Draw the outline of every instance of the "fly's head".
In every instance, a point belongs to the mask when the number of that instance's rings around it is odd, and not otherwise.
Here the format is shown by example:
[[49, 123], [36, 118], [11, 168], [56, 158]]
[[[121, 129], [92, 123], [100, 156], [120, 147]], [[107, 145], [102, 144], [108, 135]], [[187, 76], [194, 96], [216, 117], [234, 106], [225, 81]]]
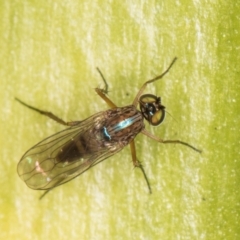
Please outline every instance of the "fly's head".
[[164, 119], [165, 115], [165, 108], [161, 103], [161, 98], [151, 94], [143, 94], [139, 99], [139, 103], [141, 112], [144, 117], [151, 125], [156, 126], [160, 124]]

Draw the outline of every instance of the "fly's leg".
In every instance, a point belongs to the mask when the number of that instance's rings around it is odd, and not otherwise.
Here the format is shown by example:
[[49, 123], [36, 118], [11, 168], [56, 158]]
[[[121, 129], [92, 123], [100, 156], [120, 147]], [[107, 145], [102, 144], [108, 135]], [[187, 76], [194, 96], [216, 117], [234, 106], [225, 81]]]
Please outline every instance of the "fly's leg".
[[163, 78], [170, 70], [173, 65], [177, 59], [176, 56], [172, 61], [168, 68], [160, 75], [150, 80], [149, 80], [143, 84], [143, 86], [141, 87], [134, 100], [133, 103], [133, 104], [136, 108], [138, 104], [138, 100], [139, 98], [142, 94], [147, 85], [156, 81]]
[[26, 107], [39, 113], [46, 116], [59, 123], [66, 126], [73, 126], [78, 125], [81, 121], [66, 122], [52, 113], [50, 112], [41, 110], [25, 103], [19, 99], [17, 98], [14, 99]]
[[133, 160], [134, 167], [136, 167], [140, 168], [140, 169], [142, 172], [146, 181], [149, 191], [150, 195], [152, 192], [151, 188], [150, 183], [147, 176], [142, 164], [141, 163], [137, 158], [136, 155], [135, 145], [134, 140], [130, 143], [131, 154], [132, 156], [132, 162]]
[[98, 71], [105, 85], [105, 89], [102, 89], [103, 93], [108, 94], [108, 84], [104, 76], [98, 67], [97, 66], [97, 71]]
[[[139, 167], [142, 172], [146, 181], [148, 188], [150, 193], [152, 193], [151, 187], [148, 179], [144, 169], [140, 161], [137, 159], [136, 155], [135, 144], [133, 139], [130, 143], [131, 154], [132, 156], [132, 160], [134, 167]], [[108, 86], [107, 82], [104, 77], [100, 70], [97, 67], [97, 69], [101, 76], [105, 84], [105, 89], [96, 88], [95, 90], [100, 97], [107, 103], [110, 108], [114, 108], [118, 107], [105, 95], [108, 93]]]
[[49, 189], [44, 191], [42, 195], [41, 193], [41, 197], [40, 195], [39, 200], [40, 200], [44, 199], [42, 198], [46, 196], [45, 195], [49, 193], [51, 191], [57, 186], [59, 185], [57, 184], [59, 184], [65, 179], [63, 177], [59, 179], [60, 180], [56, 182], [56, 185]]
[[[133, 102], [133, 105], [137, 107], [139, 98], [141, 96], [147, 85], [161, 79], [169, 72], [175, 62], [176, 62], [177, 58], [175, 57], [172, 61], [168, 68], [160, 75], [150, 80], [149, 80], [143, 84], [143, 85], [140, 89], [135, 98]], [[178, 140], [164, 140], [156, 137], [144, 129], [143, 131], [142, 129], [142, 133], [147, 136], [161, 143], [170, 143], [181, 144], [191, 148], [192, 149], [200, 153], [202, 152], [202, 151], [196, 148], [188, 143]]]
[[106, 80], [101, 72], [99, 68], [97, 68], [97, 70], [99, 73], [104, 82], [105, 86], [105, 87], [104, 89], [96, 88], [95, 89], [96, 93], [105, 101], [110, 108], [115, 108], [117, 107], [116, 104], [115, 104], [106, 96], [108, 92], [108, 85]]
[[106, 95], [103, 89], [97, 88], [95, 88], [96, 93], [105, 101], [110, 108], [115, 108], [117, 107]]
[[164, 144], [169, 143], [176, 144], [180, 144], [188, 147], [192, 149], [197, 152], [201, 153], [202, 151], [196, 148], [188, 143], [178, 140], [164, 140], [157, 137], [148, 132], [148, 131], [144, 129], [140, 132], [152, 139], [156, 141]]

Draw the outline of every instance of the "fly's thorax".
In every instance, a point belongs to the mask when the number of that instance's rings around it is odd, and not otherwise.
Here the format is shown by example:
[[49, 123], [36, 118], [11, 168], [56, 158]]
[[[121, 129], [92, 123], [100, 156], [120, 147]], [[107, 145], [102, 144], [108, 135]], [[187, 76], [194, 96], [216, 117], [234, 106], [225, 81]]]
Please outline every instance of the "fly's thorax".
[[131, 105], [129, 106], [116, 108], [108, 110], [104, 113], [105, 122], [103, 126], [101, 131], [102, 131], [104, 138], [106, 142], [115, 142], [122, 143], [123, 146], [127, 145], [130, 141], [136, 137], [136, 136], [145, 126], [144, 127], [143, 117], [140, 111], [137, 110], [135, 106]]

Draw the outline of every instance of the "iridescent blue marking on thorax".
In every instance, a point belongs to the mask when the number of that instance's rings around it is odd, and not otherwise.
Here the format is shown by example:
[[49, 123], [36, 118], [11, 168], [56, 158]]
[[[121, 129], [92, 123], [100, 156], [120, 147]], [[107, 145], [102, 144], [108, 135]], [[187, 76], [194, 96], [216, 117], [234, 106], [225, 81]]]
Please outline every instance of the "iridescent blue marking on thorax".
[[105, 140], [111, 140], [112, 138], [112, 134], [113, 136], [114, 132], [118, 132], [132, 125], [136, 120], [136, 116], [132, 116], [134, 117], [130, 117], [126, 119], [125, 119], [114, 125], [111, 128], [103, 127], [102, 132], [104, 136]]
[[116, 131], [119, 131], [123, 129], [128, 127], [134, 123], [134, 118], [136, 118], [136, 116], [135, 116], [128, 118], [122, 121], [117, 124], [116, 125], [113, 129]]
[[121, 108], [111, 109], [106, 113], [106, 116], [105, 121], [101, 128], [101, 134], [100, 138], [107, 142], [113, 142], [111, 143], [121, 144], [121, 146], [126, 145], [144, 128], [143, 117], [141, 113], [133, 106], [132, 105], [125, 107]]
[[111, 137], [109, 133], [108, 132], [106, 127], [103, 127], [103, 133], [105, 137], [109, 140], [111, 139]]

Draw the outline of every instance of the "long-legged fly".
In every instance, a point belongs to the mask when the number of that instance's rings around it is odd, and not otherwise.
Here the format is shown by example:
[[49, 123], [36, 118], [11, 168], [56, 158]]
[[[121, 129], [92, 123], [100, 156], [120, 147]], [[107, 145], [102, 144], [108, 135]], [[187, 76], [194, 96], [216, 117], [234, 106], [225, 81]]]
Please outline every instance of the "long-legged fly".
[[[73, 179], [102, 161], [117, 153], [129, 144], [131, 150], [133, 165], [141, 170], [145, 178], [150, 194], [151, 190], [149, 181], [142, 165], [136, 156], [134, 139], [138, 133], [142, 133], [160, 143], [182, 144], [200, 153], [201, 151], [188, 143], [178, 140], [164, 140], [153, 135], [145, 129], [144, 118], [150, 125], [157, 126], [164, 120], [165, 112], [165, 108], [161, 103], [161, 98], [151, 94], [142, 94], [147, 85], [161, 79], [168, 72], [177, 59], [175, 57], [168, 68], [160, 75], [144, 83], [138, 92], [132, 104], [124, 107], [117, 107], [107, 96], [107, 83], [99, 69], [98, 70], [105, 83], [105, 89], [96, 88], [95, 91], [108, 105], [111, 109], [97, 113], [82, 121], [65, 122], [60, 118], [50, 112], [44, 111], [29, 105], [16, 98], [16, 100], [23, 105], [60, 123], [69, 127], [43, 140], [28, 150], [23, 156], [18, 164], [17, 169], [19, 176], [30, 188], [38, 190], [46, 190], [45, 194], [52, 189]], [[136, 109], [139, 103], [140, 110]]]

